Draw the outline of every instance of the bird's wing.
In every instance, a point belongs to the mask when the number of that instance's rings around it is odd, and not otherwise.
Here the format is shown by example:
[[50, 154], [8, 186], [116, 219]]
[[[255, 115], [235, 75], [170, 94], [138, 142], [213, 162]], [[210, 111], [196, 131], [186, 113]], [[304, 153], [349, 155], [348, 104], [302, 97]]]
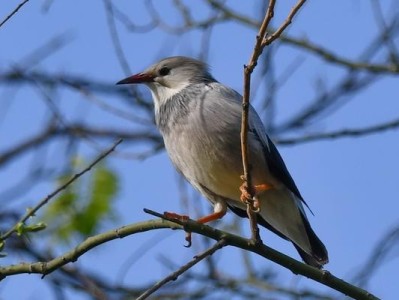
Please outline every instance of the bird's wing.
[[[265, 128], [259, 116], [253, 107], [250, 104], [249, 115], [249, 131], [261, 145], [270, 171], [274, 177], [284, 184], [295, 196], [311, 210], [301, 195], [284, 162], [276, 147], [266, 133]], [[217, 97], [215, 96], [219, 104], [223, 103], [223, 105], [230, 105], [229, 109], [224, 109], [231, 114], [241, 115], [242, 105], [242, 97], [239, 93], [216, 82], [211, 86], [217, 89], [210, 89], [213, 92], [217, 91]], [[305, 216], [306, 215], [302, 207], [298, 201], [299, 207]]]
[[250, 110], [249, 125], [249, 132], [253, 134], [258, 141], [262, 144], [263, 151], [270, 171], [274, 177], [280, 181], [297, 197], [305, 204], [307, 208], [311, 211], [309, 207], [305, 201], [300, 193], [283, 160], [275, 145], [265, 131], [264, 126], [255, 110], [251, 106]]

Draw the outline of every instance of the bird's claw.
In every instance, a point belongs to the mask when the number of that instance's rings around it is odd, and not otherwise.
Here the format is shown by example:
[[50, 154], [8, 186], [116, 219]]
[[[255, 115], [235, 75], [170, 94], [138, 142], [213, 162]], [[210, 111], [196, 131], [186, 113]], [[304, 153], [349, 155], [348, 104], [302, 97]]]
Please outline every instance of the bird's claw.
[[[244, 182], [240, 187], [241, 194], [240, 199], [242, 202], [248, 205], [249, 204], [252, 211], [256, 213], [259, 213], [261, 209], [259, 201], [257, 195], [263, 192], [274, 188], [273, 187], [272, 185], [266, 183], [249, 187], [246, 181], [244, 181]], [[242, 180], [245, 176], [241, 176]]]
[[[185, 215], [181, 215], [176, 213], [170, 212], [164, 212], [164, 216], [169, 219], [172, 219], [177, 220], [181, 222], [185, 222], [189, 220], [189, 216]], [[187, 243], [184, 247], [189, 248], [192, 246], [192, 238], [191, 232], [186, 231], [186, 235], [185, 240]]]
[[184, 245], [184, 247], [189, 248], [192, 246], [192, 237], [191, 232], [186, 231], [186, 235], [185, 239], [187, 243], [188, 244]]
[[252, 196], [252, 195], [249, 191], [248, 186], [246, 182], [244, 182], [240, 187], [241, 194], [240, 199], [241, 201], [247, 205], [250, 205], [251, 210], [257, 213], [258, 212], [260, 211], [260, 207], [258, 198], [256, 196]]

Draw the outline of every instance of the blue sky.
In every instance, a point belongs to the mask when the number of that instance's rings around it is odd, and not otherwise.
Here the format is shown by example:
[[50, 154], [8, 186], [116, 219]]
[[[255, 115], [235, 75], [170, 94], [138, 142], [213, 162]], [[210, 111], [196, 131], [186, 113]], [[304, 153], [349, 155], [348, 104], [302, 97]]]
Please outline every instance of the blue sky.
[[[398, 224], [398, 200], [399, 186], [397, 182], [399, 144], [397, 129], [365, 137], [320, 141], [291, 146], [279, 146], [280, 150], [296, 183], [315, 214], [310, 220], [314, 229], [325, 243], [330, 253], [330, 262], [325, 268], [338, 277], [349, 279], [358, 271], [384, 233]], [[48, 12], [43, 12], [43, 3], [30, 1], [0, 31], [0, 73], [24, 64], [25, 57], [55, 36], [65, 33], [69, 41], [67, 45], [32, 68], [53, 73], [77, 74], [112, 84], [126, 76], [116, 58], [107, 25], [103, 1], [81, 1], [78, 6], [71, 1], [53, 1]], [[378, 31], [369, 1], [309, 1], [289, 29], [290, 35], [306, 38], [345, 57], [355, 59]], [[121, 174], [120, 191], [117, 209], [122, 218], [104, 229], [149, 219], [141, 210], [145, 207], [160, 211], [183, 211], [179, 199], [177, 176], [164, 152], [143, 161], [121, 159], [117, 155], [108, 162], [112, 168]], [[162, 237], [161, 242], [150, 248], [141, 259], [129, 268], [124, 278], [124, 284], [146, 283], [160, 278], [169, 272], [159, 261], [159, 256], [164, 255], [179, 263], [187, 261], [200, 249], [196, 246], [188, 250], [183, 247], [183, 232], [162, 231], [134, 236], [102, 246], [82, 258], [76, 263], [118, 283], [121, 268], [136, 251], [155, 237]], [[282, 73], [294, 62], [300, 60], [301, 65], [277, 93], [276, 124], [285, 121], [313, 98], [319, 82], [330, 89], [347, 71], [289, 46], [278, 47], [273, 63], [277, 76]], [[307, 133], [367, 126], [398, 118], [399, 110], [397, 77], [384, 76], [357, 95], [346, 99], [348, 103], [321, 122], [316, 122]], [[0, 151], [38, 130], [41, 123], [48, 115], [47, 106], [34, 88], [0, 85]], [[249, 59], [253, 47], [255, 31], [229, 22], [217, 26], [212, 33], [208, 61], [216, 79], [242, 93], [242, 67]], [[132, 72], [139, 72], [160, 57], [175, 55], [199, 56], [200, 36], [196, 31], [176, 36], [157, 29], [144, 34], [131, 33], [118, 23], [118, 32]], [[57, 95], [57, 105], [68, 121], [84, 121], [104, 127], [134, 129], [136, 125], [102, 111], [86, 101], [78, 93], [62, 90]], [[52, 299], [51, 293], [38, 275], [23, 275], [7, 278], [0, 287], [0, 299]], [[399, 292], [397, 282], [398, 256], [378, 269], [369, 286], [370, 291], [384, 299], [394, 299]], [[24, 209], [50, 192], [54, 186], [50, 184], [41, 184], [6, 206]], [[254, 256], [254, 260], [259, 268], [273, 268], [291, 285], [318, 287], [326, 292], [328, 289], [304, 279], [299, 279], [277, 265]], [[23, 157], [19, 163], [0, 170], [0, 179], [5, 189], [17, 181], [22, 170], [30, 168], [32, 157]], [[142, 1], [121, 1], [116, 4], [138, 24], [145, 24], [149, 18]], [[239, 250], [226, 248], [215, 255], [223, 273], [234, 272], [229, 264], [241, 256]], [[262, 237], [268, 245], [296, 258], [297, 254], [290, 244], [263, 230]], [[156, 3], [165, 19], [173, 25], [181, 22], [170, 0]], [[244, 14], [260, 16], [255, 6], [246, 2], [227, 1], [233, 8]], [[274, 24], [279, 24], [291, 7], [286, 3], [278, 3]], [[17, 5], [19, 1], [8, 1], [0, 6], [0, 19]], [[265, 85], [261, 84], [253, 103], [260, 110], [260, 100], [267, 91]], [[195, 2], [196, 18], [209, 14], [199, 0]], [[110, 96], [100, 95], [103, 101], [127, 110], [128, 108]], [[388, 18], [397, 13], [398, 6], [384, 4], [384, 12]], [[62, 156], [59, 147], [53, 147], [49, 156], [56, 164]], [[97, 151], [87, 145], [80, 150], [88, 157]], [[201, 199], [195, 203], [205, 211], [209, 208], [207, 200]], [[121, 152], [129, 152], [129, 147], [124, 145]], [[150, 93], [143, 88], [144, 95], [150, 98]], [[223, 221], [213, 225], [222, 228]]]

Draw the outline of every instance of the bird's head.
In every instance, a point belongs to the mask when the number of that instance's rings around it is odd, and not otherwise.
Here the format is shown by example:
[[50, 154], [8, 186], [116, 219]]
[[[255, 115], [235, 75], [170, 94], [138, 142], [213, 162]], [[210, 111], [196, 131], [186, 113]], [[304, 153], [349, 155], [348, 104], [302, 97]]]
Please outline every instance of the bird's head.
[[203, 83], [215, 81], [209, 72], [208, 66], [201, 61], [186, 57], [180, 56], [166, 58], [151, 66], [142, 72], [126, 78], [118, 82], [117, 84], [138, 84], [142, 83], [147, 85], [151, 90], [156, 105], [160, 104], [176, 94], [191, 84], [198, 83]]

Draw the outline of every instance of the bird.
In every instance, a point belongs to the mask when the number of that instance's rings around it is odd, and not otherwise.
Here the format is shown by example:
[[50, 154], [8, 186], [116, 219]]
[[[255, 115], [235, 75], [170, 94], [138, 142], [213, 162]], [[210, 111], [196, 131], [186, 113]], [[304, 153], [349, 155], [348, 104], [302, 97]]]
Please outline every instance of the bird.
[[[213, 213], [198, 219], [201, 224], [222, 218], [228, 209], [243, 218], [247, 217], [246, 204], [242, 201], [240, 189], [243, 171], [240, 137], [242, 109], [242, 97], [239, 93], [217, 81], [211, 74], [209, 66], [203, 62], [186, 56], [173, 56], [161, 60], [139, 73], [121, 80], [116, 84], [145, 84], [149, 89], [153, 97], [156, 124], [163, 138], [165, 148], [172, 163], [178, 172], [213, 205]], [[257, 214], [257, 222], [282, 238], [292, 242], [304, 262], [319, 269], [328, 262], [328, 251], [311, 227], [304, 208], [307, 204], [298, 189], [275, 145], [267, 134], [264, 125], [254, 108], [250, 104], [248, 123], [248, 151], [251, 162], [251, 174], [253, 187], [259, 200], [259, 210]]]

